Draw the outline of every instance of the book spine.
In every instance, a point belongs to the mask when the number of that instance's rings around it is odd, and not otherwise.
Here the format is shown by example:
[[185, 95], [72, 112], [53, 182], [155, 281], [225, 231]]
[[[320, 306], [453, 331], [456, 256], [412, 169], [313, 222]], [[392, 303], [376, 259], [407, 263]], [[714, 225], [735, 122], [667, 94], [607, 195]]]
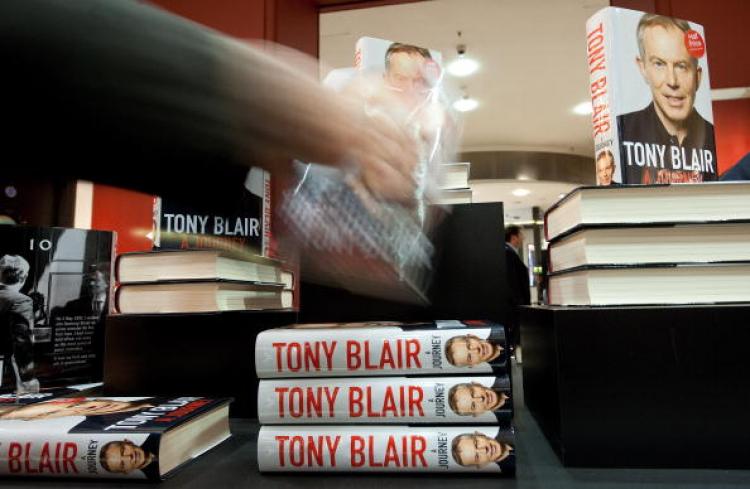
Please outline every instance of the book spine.
[[[615, 166], [612, 172], [612, 181], [618, 183], [624, 181], [624, 175], [619, 154], [619, 146], [617, 126], [613, 109], [614, 82], [617, 76], [613, 71], [615, 67], [612, 63], [612, 41], [614, 43], [612, 15], [616, 15], [616, 9], [605, 8], [593, 15], [586, 23], [587, 55], [590, 82], [589, 89], [592, 105], [592, 121], [595, 152], [595, 161], [607, 159]], [[609, 185], [598, 177], [598, 163], [595, 169], [597, 176], [597, 185]]]
[[262, 211], [262, 230], [261, 251], [261, 255], [265, 257], [272, 256], [271, 249], [272, 249], [271, 244], [273, 239], [272, 230], [272, 193], [271, 176], [268, 171], [263, 170], [262, 176], [263, 182]]
[[260, 472], [472, 472], [494, 473], [498, 475], [511, 476], [515, 473], [515, 459], [513, 430], [509, 425], [498, 426], [434, 427], [376, 426], [262, 426], [258, 436], [258, 463]]
[[512, 417], [512, 405], [510, 383], [507, 376], [472, 376], [468, 377], [419, 377], [415, 378], [393, 377], [279, 380], [260, 380], [258, 394], [258, 416], [260, 424], [350, 424], [354, 423], [425, 424], [495, 424], [499, 421], [510, 421]]
[[505, 373], [507, 366], [507, 348], [503, 326], [494, 325], [490, 327], [478, 327], [447, 329], [430, 328], [426, 329], [405, 329], [398, 327], [325, 328], [321, 329], [301, 328], [283, 328], [264, 331], [258, 335], [255, 348], [256, 372], [259, 378], [379, 376], [384, 375], [452, 375], [483, 374], [488, 375]]
[[[31, 421], [3, 421], [17, 425], [17, 430], [4, 425], [0, 436], [0, 476], [35, 477], [116, 478], [123, 479], [145, 479], [150, 478], [144, 468], [152, 464], [158, 467], [157, 454], [147, 453], [140, 446], [149, 435], [136, 433], [129, 434], [79, 433], [49, 434], [45, 432], [26, 429], [22, 425]], [[134, 460], [123, 460], [120, 456], [124, 449], [127, 454], [138, 452]], [[157, 477], [158, 470], [154, 470], [152, 477]]]

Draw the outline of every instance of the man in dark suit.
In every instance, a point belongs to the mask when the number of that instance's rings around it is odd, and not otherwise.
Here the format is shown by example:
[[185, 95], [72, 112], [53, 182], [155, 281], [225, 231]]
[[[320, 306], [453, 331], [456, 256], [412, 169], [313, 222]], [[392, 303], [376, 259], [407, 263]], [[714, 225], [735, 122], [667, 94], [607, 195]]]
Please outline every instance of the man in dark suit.
[[505, 238], [506, 271], [510, 298], [508, 320], [508, 324], [509, 336], [508, 340], [509, 346], [513, 349], [520, 343], [519, 320], [519, 306], [530, 304], [530, 296], [529, 273], [528, 269], [519, 255], [519, 251], [523, 245], [523, 237], [520, 227], [513, 225], [506, 227]]
[[22, 257], [17, 255], [4, 255], [0, 260], [0, 325], [2, 329], [0, 345], [2, 352], [9, 357], [14, 367], [18, 392], [38, 392], [39, 388], [38, 380], [34, 376], [32, 332], [34, 312], [32, 299], [19, 291], [28, 277], [30, 267], [28, 262]]

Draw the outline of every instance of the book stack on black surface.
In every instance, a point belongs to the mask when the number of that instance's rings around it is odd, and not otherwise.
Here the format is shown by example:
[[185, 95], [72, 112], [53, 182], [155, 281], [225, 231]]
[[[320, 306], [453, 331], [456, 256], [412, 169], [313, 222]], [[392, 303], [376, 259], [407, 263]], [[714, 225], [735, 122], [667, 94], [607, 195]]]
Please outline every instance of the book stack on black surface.
[[511, 423], [513, 410], [507, 366], [507, 351], [503, 326], [484, 321], [437, 321], [433, 323], [375, 323], [303, 324], [268, 330], [259, 334], [256, 341], [256, 371], [260, 381], [258, 396], [258, 418], [262, 426], [258, 438], [258, 461], [260, 471], [443, 472], [486, 472], [508, 475], [515, 474], [514, 432]]
[[279, 310], [292, 308], [294, 304], [293, 275], [284, 269], [281, 262], [251, 254], [231, 254], [223, 251], [207, 250], [183, 250], [125, 253], [118, 258], [116, 270], [119, 283], [116, 296], [117, 310], [125, 314], [191, 313], [239, 310]]
[[614, 187], [583, 187], [573, 191], [548, 210], [545, 216], [545, 231], [549, 246], [549, 305], [604, 305], [725, 303], [750, 301], [750, 184], [745, 182], [722, 182], [718, 183], [622, 186]]

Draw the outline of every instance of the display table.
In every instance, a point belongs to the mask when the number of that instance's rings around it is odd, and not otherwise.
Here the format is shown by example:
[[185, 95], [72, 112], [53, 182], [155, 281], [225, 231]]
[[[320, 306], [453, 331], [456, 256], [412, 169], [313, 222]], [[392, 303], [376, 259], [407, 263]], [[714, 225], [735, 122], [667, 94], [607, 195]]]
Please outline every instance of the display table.
[[477, 489], [527, 488], [531, 489], [544, 488], [565, 489], [569, 488], [612, 489], [636, 486], [640, 489], [683, 489], [687, 486], [705, 488], [750, 487], [750, 471], [686, 470], [570, 469], [562, 466], [528, 411], [520, 409], [516, 417], [518, 433], [517, 450], [518, 472], [516, 480], [502, 479], [490, 476], [432, 476], [416, 474], [391, 475], [339, 474], [258, 474], [256, 462], [256, 445], [258, 426], [255, 420], [233, 419], [231, 423], [233, 437], [214, 450], [206, 454], [168, 480], [160, 484], [116, 481], [17, 479], [0, 479], [2, 489], [59, 488], [108, 489], [130, 487], [134, 488], [155, 487], [162, 489], [204, 489], [245, 488], [249, 489], [304, 488], [348, 489], [354, 487], [359, 489], [406, 488], [412, 488], [419, 484], [428, 484], [430, 489], [455, 489], [462, 487]]
[[750, 426], [747, 421], [750, 410], [750, 304], [728, 304], [724, 305], [602, 307], [531, 307], [522, 309], [521, 327], [523, 350], [525, 403], [566, 465], [588, 467], [706, 468], [749, 469]]

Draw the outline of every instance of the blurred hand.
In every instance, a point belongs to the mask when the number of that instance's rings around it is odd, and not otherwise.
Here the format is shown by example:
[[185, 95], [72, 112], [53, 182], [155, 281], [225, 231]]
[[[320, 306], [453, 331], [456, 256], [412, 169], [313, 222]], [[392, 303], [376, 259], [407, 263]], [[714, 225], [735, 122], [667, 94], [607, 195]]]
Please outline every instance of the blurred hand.
[[[413, 203], [415, 185], [413, 174], [418, 160], [417, 145], [401, 119], [397, 100], [379, 96], [374, 110], [368, 99], [374, 93], [370, 82], [356, 83], [341, 94], [324, 87], [310, 75], [318, 61], [276, 46], [271, 53], [247, 45], [220, 39], [224, 47], [225, 87], [238, 127], [237, 137], [242, 147], [253, 154], [264, 153], [263, 160], [275, 160], [265, 156], [268, 152], [304, 161], [337, 166], [354, 175], [360, 189], [368, 191], [374, 200], [386, 200], [409, 204]], [[263, 161], [253, 162], [262, 165]]]

